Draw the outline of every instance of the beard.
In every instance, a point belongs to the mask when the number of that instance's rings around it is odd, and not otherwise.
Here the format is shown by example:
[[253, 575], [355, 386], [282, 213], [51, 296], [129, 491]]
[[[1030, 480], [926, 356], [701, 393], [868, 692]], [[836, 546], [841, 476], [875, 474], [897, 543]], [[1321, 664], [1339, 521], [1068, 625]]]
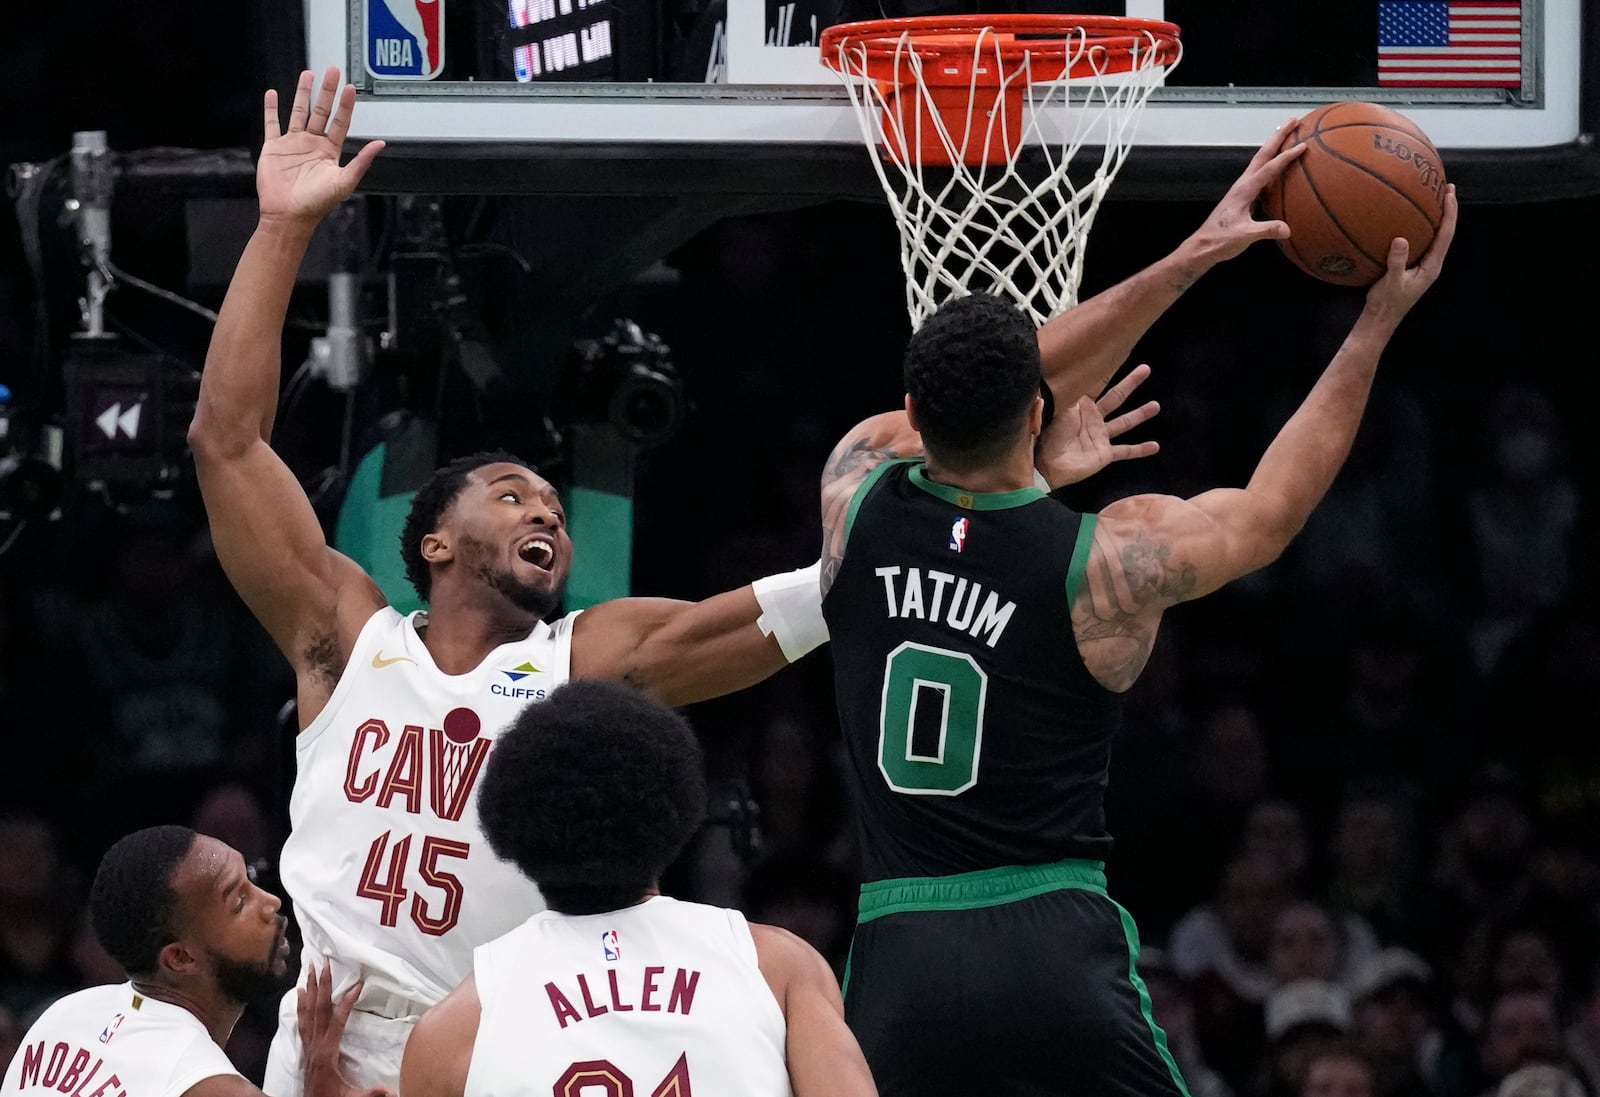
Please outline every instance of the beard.
[[[274, 972], [276, 965], [272, 959], [256, 963], [250, 963], [213, 956], [213, 971], [219, 988], [232, 1002], [249, 1003], [266, 993], [276, 991], [282, 971]], [[273, 948], [276, 956], [276, 941]]]
[[473, 573], [486, 586], [500, 594], [513, 604], [542, 620], [559, 607], [564, 593], [564, 584], [557, 583], [545, 589], [520, 580], [509, 570], [498, 570], [484, 559], [488, 554], [480, 544], [473, 543], [473, 547], [479, 560], [473, 567]]

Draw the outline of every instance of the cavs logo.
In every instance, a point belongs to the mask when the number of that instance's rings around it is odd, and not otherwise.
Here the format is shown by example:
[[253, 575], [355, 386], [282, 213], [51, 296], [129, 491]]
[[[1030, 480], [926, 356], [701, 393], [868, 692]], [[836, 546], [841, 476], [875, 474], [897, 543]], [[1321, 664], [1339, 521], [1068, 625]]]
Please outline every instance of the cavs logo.
[[469, 793], [488, 752], [490, 740], [480, 736], [481, 720], [473, 710], [458, 707], [444, 716], [442, 729], [432, 729], [430, 744], [432, 771], [436, 776], [430, 790], [431, 807], [438, 818], [453, 821], [460, 819]]
[[602, 935], [602, 942], [604, 957], [607, 962], [620, 960], [620, 945], [618, 935], [615, 930], [607, 930]]
[[967, 535], [969, 520], [965, 517], [959, 517], [952, 522], [948, 548], [959, 553], [963, 550]]

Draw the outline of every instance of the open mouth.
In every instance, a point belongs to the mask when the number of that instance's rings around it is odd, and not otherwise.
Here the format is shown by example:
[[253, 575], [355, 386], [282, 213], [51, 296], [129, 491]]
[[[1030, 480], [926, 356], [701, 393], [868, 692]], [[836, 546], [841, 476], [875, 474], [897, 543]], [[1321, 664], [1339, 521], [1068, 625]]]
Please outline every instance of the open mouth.
[[519, 545], [517, 551], [521, 559], [543, 570], [549, 570], [554, 561], [555, 554], [553, 546], [549, 541], [541, 537], [534, 537], [526, 540]]

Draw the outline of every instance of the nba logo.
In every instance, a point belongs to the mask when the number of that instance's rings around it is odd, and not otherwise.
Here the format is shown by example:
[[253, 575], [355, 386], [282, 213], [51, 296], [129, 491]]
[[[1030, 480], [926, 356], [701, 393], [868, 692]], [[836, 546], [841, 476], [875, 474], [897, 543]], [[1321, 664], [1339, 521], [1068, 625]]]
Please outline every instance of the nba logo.
[[958, 517], [953, 523], [950, 532], [950, 537], [948, 547], [958, 553], [962, 551], [967, 536], [968, 522], [967, 517]]
[[620, 960], [620, 944], [616, 930], [607, 930], [602, 935], [602, 942], [605, 961], [615, 961]]
[[102, 1044], [107, 1043], [111, 1040], [125, 1018], [125, 1014], [118, 1012], [103, 1030], [99, 1036], [99, 1040]]
[[365, 0], [366, 16], [366, 69], [376, 77], [426, 80], [438, 76], [444, 65], [444, 0]]

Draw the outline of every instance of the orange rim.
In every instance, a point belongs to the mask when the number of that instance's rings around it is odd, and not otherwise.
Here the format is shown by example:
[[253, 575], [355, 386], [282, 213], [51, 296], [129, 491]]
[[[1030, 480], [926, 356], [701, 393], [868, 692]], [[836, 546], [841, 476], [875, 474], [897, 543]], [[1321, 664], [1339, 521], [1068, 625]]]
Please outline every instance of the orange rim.
[[975, 43], [988, 34], [986, 47], [1008, 63], [1030, 57], [1045, 60], [1063, 60], [1076, 55], [1067, 77], [1129, 72], [1135, 63], [1169, 65], [1180, 56], [1179, 27], [1171, 22], [1124, 17], [1000, 13], [988, 15], [961, 15], [894, 18], [838, 24], [823, 30], [819, 43], [823, 63], [839, 70], [841, 46], [865, 57], [865, 75], [880, 79], [896, 80], [895, 58], [910, 49], [926, 60], [971, 53]]

